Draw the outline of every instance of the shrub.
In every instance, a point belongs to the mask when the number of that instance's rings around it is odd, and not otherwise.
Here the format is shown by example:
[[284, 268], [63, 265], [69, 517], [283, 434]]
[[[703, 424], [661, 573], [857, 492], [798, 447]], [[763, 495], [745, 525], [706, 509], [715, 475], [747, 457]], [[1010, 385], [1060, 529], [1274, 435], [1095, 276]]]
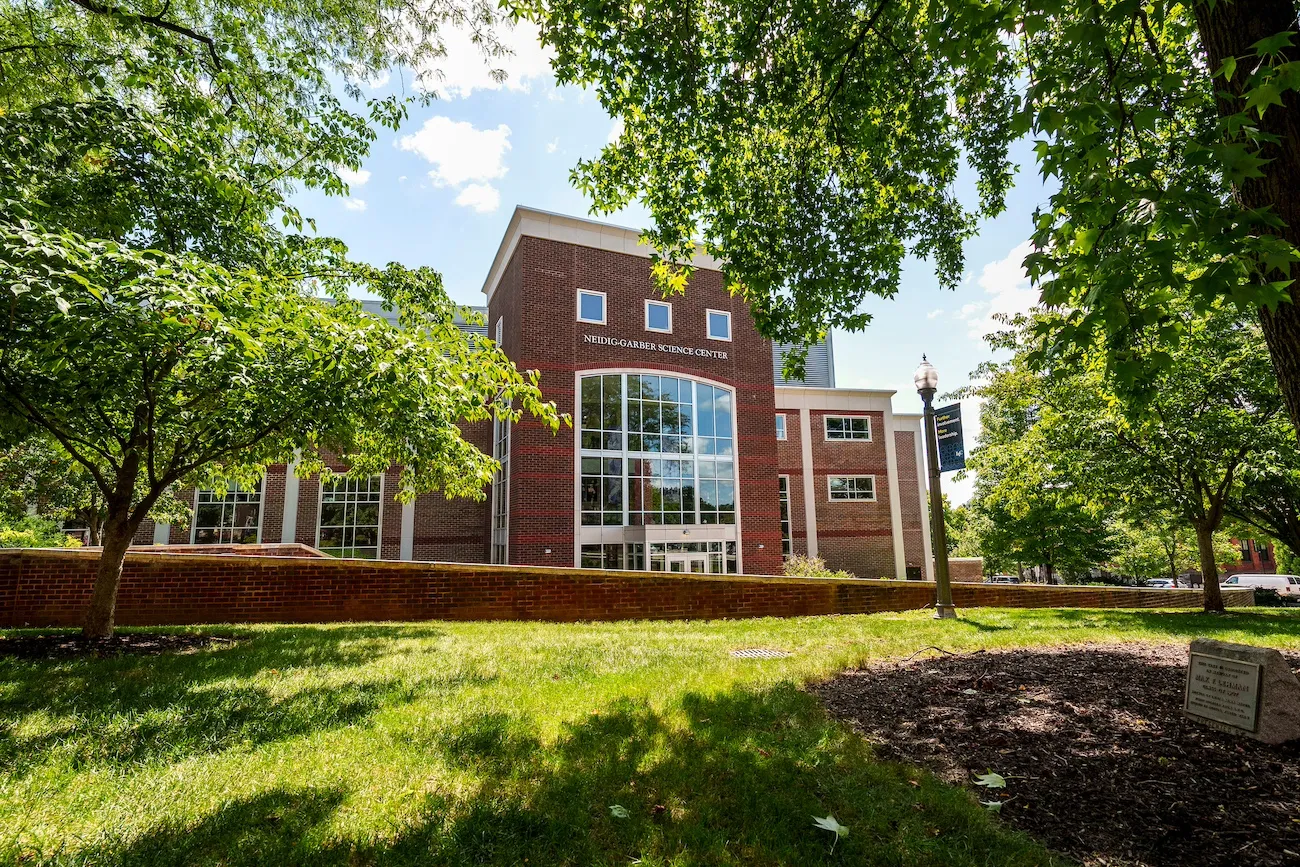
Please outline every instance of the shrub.
[[850, 572], [843, 570], [832, 570], [828, 568], [824, 560], [818, 557], [809, 557], [802, 555], [793, 555], [786, 558], [784, 565], [784, 575], [792, 577], [803, 577], [853, 579], [858, 577]]
[[0, 525], [0, 548], [39, 548], [62, 547], [81, 547], [80, 541], [63, 533], [54, 521], [39, 516], [29, 515], [14, 521], [6, 521]]

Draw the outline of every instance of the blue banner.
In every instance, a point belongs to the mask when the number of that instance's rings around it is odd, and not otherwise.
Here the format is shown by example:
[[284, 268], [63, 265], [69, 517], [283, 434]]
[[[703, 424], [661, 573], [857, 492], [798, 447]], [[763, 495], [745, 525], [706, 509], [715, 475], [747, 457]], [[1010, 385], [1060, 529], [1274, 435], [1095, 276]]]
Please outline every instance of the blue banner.
[[937, 409], [935, 413], [936, 432], [938, 443], [938, 450], [941, 472], [960, 470], [966, 467], [964, 442], [960, 403]]

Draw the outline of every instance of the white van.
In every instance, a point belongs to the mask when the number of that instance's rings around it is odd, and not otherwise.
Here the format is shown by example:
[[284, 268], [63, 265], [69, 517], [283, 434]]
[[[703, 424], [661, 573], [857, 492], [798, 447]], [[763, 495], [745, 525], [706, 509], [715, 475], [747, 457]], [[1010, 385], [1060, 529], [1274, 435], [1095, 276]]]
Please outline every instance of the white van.
[[1237, 587], [1245, 587], [1275, 590], [1279, 595], [1294, 596], [1300, 596], [1300, 576], [1284, 574], [1236, 574], [1221, 582], [1221, 586], [1230, 588]]

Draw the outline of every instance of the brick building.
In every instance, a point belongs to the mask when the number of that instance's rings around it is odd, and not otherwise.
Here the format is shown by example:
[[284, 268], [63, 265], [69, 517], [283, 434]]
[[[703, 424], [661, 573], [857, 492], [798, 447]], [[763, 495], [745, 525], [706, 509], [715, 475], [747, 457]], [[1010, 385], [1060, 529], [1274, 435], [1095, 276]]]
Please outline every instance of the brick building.
[[393, 500], [397, 468], [368, 480], [344, 480], [324, 490], [317, 477], [298, 478], [288, 466], [273, 466], [255, 491], [197, 492], [191, 528], [144, 525], [139, 543], [300, 542], [338, 556], [719, 573], [779, 574], [784, 553], [808, 553], [863, 577], [923, 577], [931, 561], [919, 416], [893, 413], [892, 392], [834, 388], [833, 352], [829, 343], [811, 348], [805, 381], [795, 384], [780, 379], [783, 348], [760, 336], [741, 299], [728, 295], [718, 263], [701, 253], [686, 293], [664, 300], [652, 286], [649, 253], [634, 230], [517, 207], [484, 283], [486, 329], [520, 368], [540, 370], [543, 394], [574, 420], [555, 435], [527, 416], [516, 425], [484, 423], [465, 427], [466, 438], [501, 461], [502, 470], [481, 503], [425, 494], [406, 507]]

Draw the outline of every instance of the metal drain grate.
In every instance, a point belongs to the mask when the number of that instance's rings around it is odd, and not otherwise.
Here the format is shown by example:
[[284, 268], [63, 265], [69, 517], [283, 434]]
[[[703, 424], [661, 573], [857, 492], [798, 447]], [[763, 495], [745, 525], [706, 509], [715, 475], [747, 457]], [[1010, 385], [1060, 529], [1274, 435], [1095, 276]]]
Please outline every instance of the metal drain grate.
[[792, 655], [786, 651], [755, 648], [741, 649], [731, 651], [731, 656], [735, 658], [754, 659], [775, 659], [788, 657]]

